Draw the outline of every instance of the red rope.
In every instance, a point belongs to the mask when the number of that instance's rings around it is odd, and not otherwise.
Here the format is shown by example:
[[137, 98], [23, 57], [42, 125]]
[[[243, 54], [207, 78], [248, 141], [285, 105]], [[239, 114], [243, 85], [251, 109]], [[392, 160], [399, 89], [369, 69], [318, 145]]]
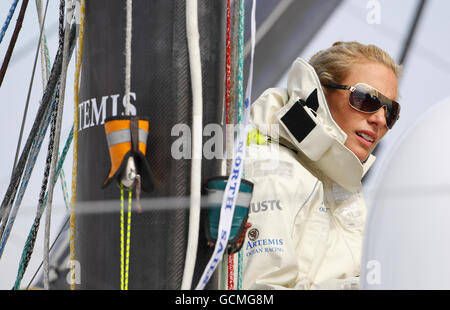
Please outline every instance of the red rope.
[[226, 36], [227, 34], [226, 45], [226, 91], [225, 95], [226, 113], [226, 124], [229, 124], [230, 118], [229, 119], [230, 103], [231, 81], [231, 40], [230, 36], [231, 30], [231, 19], [230, 0], [227, 0], [227, 31]]
[[[226, 90], [225, 94], [226, 124], [230, 124], [230, 104], [231, 82], [231, 34], [230, 36], [231, 30], [231, 17], [230, 0], [227, 0], [227, 29], [226, 33], [227, 37], [226, 42]], [[234, 255], [230, 254], [228, 257], [228, 269], [227, 290], [234, 290]]]
[[2, 83], [13, 51], [20, 31], [22, 27], [22, 23], [24, 18], [25, 13], [29, 0], [23, 0], [21, 8], [16, 24], [14, 31], [9, 44], [8, 49], [5, 55], [2, 66], [0, 70], [0, 87]]
[[234, 290], [234, 254], [230, 254], [229, 256], [228, 254], [228, 290]]

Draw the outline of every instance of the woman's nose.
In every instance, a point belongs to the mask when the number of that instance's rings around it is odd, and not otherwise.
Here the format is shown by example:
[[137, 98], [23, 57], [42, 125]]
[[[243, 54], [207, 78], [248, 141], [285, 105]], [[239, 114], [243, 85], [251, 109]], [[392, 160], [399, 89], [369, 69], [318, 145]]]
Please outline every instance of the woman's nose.
[[368, 119], [369, 123], [373, 123], [377, 125], [378, 127], [385, 126], [386, 126], [386, 112], [384, 107], [383, 107], [373, 113], [369, 114], [368, 115]]

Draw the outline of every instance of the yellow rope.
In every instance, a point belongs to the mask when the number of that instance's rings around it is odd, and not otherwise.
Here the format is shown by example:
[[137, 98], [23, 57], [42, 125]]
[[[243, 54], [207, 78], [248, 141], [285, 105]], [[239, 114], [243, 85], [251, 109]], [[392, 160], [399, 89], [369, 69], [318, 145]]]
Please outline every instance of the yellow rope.
[[124, 226], [125, 222], [124, 217], [124, 187], [121, 182], [121, 186], [120, 223], [120, 252], [121, 257], [120, 262], [121, 290], [128, 290], [129, 268], [130, 239], [131, 235], [131, 219], [132, 197], [132, 190], [128, 188], [128, 206], [127, 221], [126, 244], [126, 248], [124, 252], [125, 244], [125, 237]]
[[127, 230], [126, 251], [125, 272], [125, 290], [128, 290], [129, 267], [129, 261], [130, 245], [131, 225], [131, 216], [132, 196], [132, 192], [131, 188], [129, 189], [128, 190], [129, 194], [128, 201], [128, 209]]
[[[76, 215], [75, 211], [76, 207], [76, 187], [78, 164], [77, 166], [78, 158], [78, 123], [79, 117], [78, 113], [79, 95], [79, 85], [83, 50], [83, 46], [85, 22], [85, 0], [81, 0], [80, 5], [80, 22], [76, 63], [74, 85], [74, 136], [73, 155], [72, 178], [72, 189], [70, 213], [70, 258], [73, 263], [75, 260], [75, 243], [76, 221]], [[72, 280], [70, 285], [72, 290], [75, 290], [75, 264], [71, 264], [71, 276]]]
[[120, 272], [121, 286], [121, 290], [125, 290], [124, 267], [124, 216], [124, 187], [122, 183], [120, 185], [121, 192], [120, 215], [120, 252], [121, 257], [120, 262]]

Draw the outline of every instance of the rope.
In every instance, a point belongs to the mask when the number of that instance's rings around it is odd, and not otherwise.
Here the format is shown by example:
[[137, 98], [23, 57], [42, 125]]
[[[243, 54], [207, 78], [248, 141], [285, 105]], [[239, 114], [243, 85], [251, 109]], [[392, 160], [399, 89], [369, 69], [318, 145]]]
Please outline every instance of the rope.
[[[79, 118], [78, 110], [79, 98], [79, 90], [80, 76], [82, 61], [84, 37], [85, 17], [85, 0], [81, 0], [80, 7], [80, 21], [77, 56], [75, 67], [74, 90], [74, 123], [73, 128], [75, 128], [74, 133], [73, 158], [72, 171], [72, 192], [70, 210], [70, 260], [75, 262], [75, 244], [76, 222], [76, 198], [78, 163], [78, 129], [77, 129]], [[74, 265], [71, 263], [71, 290], [75, 290], [75, 274]]]
[[[51, 251], [64, 230], [66, 226], [69, 222], [70, 218], [68, 217], [62, 226], [58, 234], [52, 244], [50, 248], [50, 252]], [[26, 288], [26, 289], [30, 289], [29, 288], [34, 279], [38, 273], [43, 264], [43, 262], [42, 260], [39, 266], [35, 272], [33, 276], [29, 282]]]
[[11, 20], [16, 8], [18, 1], [19, 0], [13, 0], [13, 2], [11, 6], [4, 24], [1, 30], [0, 35], [0, 43], [1, 43]]
[[[38, 205], [38, 210], [33, 224], [32, 231], [29, 236], [32, 241], [30, 242], [33, 248], [36, 239], [40, 221], [41, 216], [43, 212], [45, 201], [45, 195], [47, 187], [49, 173], [54, 145], [55, 132], [56, 126], [57, 112], [57, 108], [59, 97], [59, 91], [57, 90], [55, 99], [56, 105], [52, 112], [51, 121], [51, 126], [49, 142], [47, 155], [44, 173], [44, 177], [42, 182]], [[21, 262], [23, 259], [26, 263], [24, 264], [20, 263], [18, 274], [14, 288], [17, 289], [19, 288], [20, 282], [31, 258], [32, 251], [23, 252]], [[29, 243], [28, 238], [26, 243]]]
[[[131, 188], [128, 189], [129, 196], [128, 201], [127, 227], [126, 238], [126, 247], [125, 244], [125, 236], [124, 204], [124, 186], [122, 182], [120, 184], [121, 193], [120, 216], [120, 249], [121, 253], [120, 262], [120, 276], [121, 290], [128, 290], [129, 268], [130, 237], [131, 235], [131, 216], [132, 194]], [[126, 5], [126, 26], [125, 49], [125, 96], [126, 98], [125, 115], [130, 115], [130, 99], [131, 77], [131, 50], [132, 28], [132, 0], [127, 0]]]
[[48, 110], [46, 118], [44, 124], [40, 128], [39, 132], [33, 144], [32, 149], [30, 153], [25, 170], [26, 171], [22, 179], [20, 187], [10, 216], [0, 243], [0, 259], [4, 251], [10, 232], [12, 228], [23, 197], [33, 170], [39, 152], [47, 130], [48, 125], [50, 122], [52, 112], [55, 105], [55, 98], [54, 98], [51, 106]]
[[26, 9], [29, 1], [27, 0], [23, 0], [21, 8], [12, 37], [11, 38], [9, 46], [4, 58], [2, 66], [0, 70], [0, 87], [2, 83], [13, 51], [20, 31], [22, 26], [23, 21]]
[[131, 50], [132, 28], [132, 0], [127, 0], [126, 5], [126, 28], [125, 51], [125, 92], [126, 102], [125, 111], [125, 115], [130, 115], [130, 99], [131, 77]]
[[[239, 189], [243, 172], [243, 163], [245, 159], [245, 152], [247, 144], [247, 128], [251, 98], [251, 94], [253, 74], [254, 40], [254, 35], [256, 26], [255, 19], [255, 11], [256, 1], [252, 0], [251, 27], [251, 39], [252, 47], [249, 71], [249, 75], [247, 83], [246, 98], [244, 103], [243, 120], [244, 127], [240, 131], [238, 140], [235, 149], [235, 155], [233, 159], [233, 165], [232, 169], [233, 173], [228, 178], [222, 203], [220, 214], [219, 231], [218, 235], [222, 236], [215, 244], [214, 252], [211, 257], [197, 285], [196, 289], [203, 289], [211, 277], [218, 264], [223, 259], [224, 249], [228, 242], [236, 202], [238, 193], [235, 189]], [[233, 190], [230, 189], [233, 185]]]
[[231, 79], [231, 40], [230, 36], [231, 28], [231, 19], [230, 0], [227, 0], [227, 16], [226, 35], [227, 39], [226, 40], [226, 76], [225, 80], [226, 84], [225, 101], [226, 117], [226, 124], [230, 124], [230, 117], [229, 113], [230, 107], [230, 101]]
[[239, 8], [239, 22], [238, 45], [238, 68], [237, 77], [238, 83], [237, 92], [238, 114], [238, 123], [242, 124], [244, 95], [243, 94], [243, 82], [244, 80], [243, 76], [244, 66], [244, 36], [245, 14], [245, 4], [243, 0], [239, 0], [240, 7]]
[[27, 97], [20, 131], [19, 138], [16, 150], [15, 158], [14, 161], [12, 174], [13, 174], [17, 161], [19, 155], [20, 147], [23, 135], [23, 132], [26, 120], [29, 105], [31, 94], [34, 78], [35, 71], [38, 57], [41, 44], [44, 26], [49, 0], [47, 0], [47, 2], [42, 23], [40, 27], [40, 36], [38, 44], [35, 55], [32, 73], [28, 89]]
[[[25, 272], [32, 254], [37, 234], [39, 228], [40, 220], [45, 208], [48, 195], [48, 192], [42, 200], [40, 197], [38, 206], [37, 213], [23, 249], [17, 277], [15, 282], [14, 289], [19, 289], [21, 281]], [[55, 76], [61, 72], [58, 68], [61, 69], [62, 57], [62, 44], [59, 44], [58, 53], [54, 63], [54, 67], [51, 74], [43, 99], [44, 104], [45, 102], [47, 91], [52, 84], [51, 83], [55, 80]], [[57, 174], [59, 173], [71, 143], [70, 136], [76, 132], [75, 127], [70, 134], [58, 163]], [[55, 90], [52, 100], [52, 104], [55, 106], [59, 96], [59, 81], [53, 89]], [[71, 46], [69, 52], [69, 57], [71, 56], [74, 48], [75, 27], [71, 27]], [[23, 156], [22, 156], [17, 168], [18, 169], [20, 168]], [[4, 201], [8, 201], [8, 195], [6, 195]], [[11, 183], [8, 190], [12, 187]], [[27, 149], [28, 142], [25, 148]]]
[[[237, 75], [237, 50], [236, 45], [238, 38], [239, 16], [239, 1], [235, 0], [233, 3], [233, 19], [232, 17], [233, 24], [232, 28], [231, 49], [231, 72], [230, 95], [230, 107], [228, 113], [228, 124], [236, 124], [236, 101], [237, 85], [236, 81]], [[227, 174], [231, 173], [231, 169], [233, 153], [234, 135], [234, 130], [232, 133], [227, 135]]]
[[[35, 138], [42, 124], [43, 120], [52, 101], [62, 67], [62, 50], [58, 50], [53, 66], [52, 71], [43, 96], [41, 102], [41, 104], [38, 110], [31, 130], [27, 140], [24, 146], [19, 160], [14, 170], [13, 177], [11, 180], [1, 204], [0, 209], [0, 218], [6, 221], [7, 217], [5, 216], [6, 212], [11, 206], [14, 201], [19, 185], [20, 180], [22, 175], [32, 147], [35, 141]], [[75, 37], [75, 29], [72, 27], [71, 34], [71, 47]], [[2, 235], [4, 231], [0, 231], [0, 235]]]
[[[56, 92], [52, 99], [52, 103], [49, 109], [46, 110], [44, 122], [42, 126], [40, 127], [35, 139], [33, 142], [29, 157], [26, 164], [25, 172], [23, 176], [17, 197], [5, 230], [0, 243], [0, 259], [2, 255], [11, 230], [12, 230], [13, 225], [19, 208], [35, 164], [50, 121], [52, 112], [56, 104]], [[60, 176], [64, 172], [62, 168], [62, 163], [63, 163], [67, 152], [70, 146], [73, 136], [73, 127], [67, 139], [61, 158], [62, 162], [58, 164], [58, 173]], [[46, 56], [47, 74], [50, 70], [50, 61], [48, 55]], [[45, 41], [44, 44], [48, 52], [48, 50]], [[42, 82], [46, 84], [46, 80]], [[41, 28], [43, 23], [41, 21]]]
[[[240, 97], [238, 99], [238, 123], [241, 124], [242, 122], [242, 117], [244, 110], [242, 96], [244, 80], [243, 81], [244, 53], [244, 29], [245, 5], [243, 0], [240, 0], [239, 19], [239, 31], [238, 38], [239, 38], [237, 55], [238, 63], [238, 89], [237, 91]], [[243, 256], [242, 251], [238, 251], [238, 266], [237, 285], [237, 289], [240, 290], [242, 289], [242, 282]], [[245, 177], [245, 168], [243, 168], [243, 177]], [[252, 35], [252, 40], [254, 38]]]
[[188, 242], [186, 252], [185, 265], [182, 282], [181, 289], [185, 290], [191, 288], [191, 285], [196, 261], [199, 229], [200, 215], [201, 183], [202, 134], [202, 113], [203, 115], [201, 62], [199, 41], [198, 18], [198, 7], [197, 0], [186, 0], [186, 28], [189, 56], [189, 60], [191, 80], [193, 108], [193, 133], [193, 139], [192, 143], [193, 155], [191, 162], [190, 203]]
[[121, 290], [125, 290], [125, 278], [124, 274], [125, 270], [124, 265], [124, 256], [125, 258], [124, 251], [124, 199], [124, 187], [122, 183], [120, 183], [121, 196], [120, 205], [120, 255], [121, 253], [120, 262], [120, 272], [121, 286]]
[[[231, 11], [230, 0], [227, 0], [227, 10], [226, 17], [227, 15], [226, 30], [226, 53], [225, 86], [225, 115], [226, 119], [225, 121], [226, 125], [230, 125], [230, 105], [231, 83], [231, 34], [230, 36], [231, 28]], [[233, 285], [233, 271], [232, 267], [233, 263], [233, 254], [229, 255], [224, 255], [224, 264], [226, 261], [227, 268], [226, 272], [227, 284], [227, 289], [232, 289]], [[226, 130], [226, 149], [227, 155], [232, 153], [234, 138], [234, 132], [229, 133], [229, 130]], [[232, 159], [227, 159], [227, 174], [229, 175], [231, 172]]]
[[[16, 152], [12, 175], [11, 174], [11, 179], [13, 178], [14, 174], [14, 169], [16, 165], [17, 160], [21, 142], [24, 126], [25, 121], [29, 104], [31, 89], [33, 81], [35, 67], [37, 60], [37, 54], [36, 54], [33, 71], [29, 87], [28, 95], [22, 122], [21, 130], [20, 132], [19, 139]], [[12, 203], [7, 206], [7, 207], [4, 214], [0, 217], [2, 220], [2, 222], [0, 226], [0, 236], [4, 237], [3, 236], [4, 231], [6, 223], [10, 213]], [[42, 33], [42, 27], [41, 29], [41, 35]], [[38, 52], [39, 50], [39, 44], [38, 46]], [[48, 0], [47, 1], [47, 7], [48, 5]], [[1, 258], [1, 253], [0, 256]]]
[[127, 222], [126, 243], [125, 247], [125, 237], [124, 228], [125, 224], [124, 215], [124, 186], [121, 182], [120, 186], [121, 192], [121, 198], [120, 221], [120, 245], [121, 257], [120, 261], [121, 267], [120, 271], [121, 279], [121, 290], [128, 290], [129, 268], [129, 255], [130, 249], [131, 227], [131, 218], [132, 196], [132, 192], [130, 188], [128, 191], [128, 205]]
[[[234, 29], [233, 34], [233, 63], [232, 69], [234, 74], [233, 85], [233, 90], [232, 90], [234, 102], [233, 107], [237, 102], [238, 118], [237, 123], [242, 124], [243, 104], [243, 65], [244, 61], [243, 57], [244, 41], [244, 24], [245, 10], [244, 1], [236, 0], [234, 4], [233, 25]], [[235, 274], [234, 269], [235, 265], [234, 254], [232, 254], [227, 256], [227, 273], [226, 277], [228, 290], [232, 290], [235, 289], [234, 284]], [[239, 264], [240, 258], [238, 253], [238, 290], [240, 285], [239, 270]], [[237, 49], [235, 44], [237, 40]], [[233, 145], [233, 139], [230, 144]], [[233, 117], [235, 112], [233, 110]], [[237, 82], [234, 82], [236, 78]]]
[[[68, 65], [69, 38], [70, 32], [70, 24], [72, 20], [72, 15], [75, 5], [74, 1], [69, 0], [66, 15], [66, 23], [64, 35], [63, 52], [63, 57], [60, 87], [60, 101], [56, 108], [57, 112], [57, 116], [55, 132], [55, 139], [54, 143], [57, 151], [59, 147], [63, 109], [64, 107], [64, 100], [66, 80], [66, 76]], [[54, 183], [55, 182], [51, 181], [48, 192], [48, 198], [46, 212], [46, 214], [44, 244], [44, 289], [49, 290], [49, 250], [50, 228]], [[56, 172], [56, 168], [58, 157], [58, 151], [52, 153], [50, 180], [55, 180]], [[65, 0], [61, 0], [61, 6], [63, 6]]]
[[[51, 67], [50, 57], [48, 47], [47, 40], [45, 32], [45, 28], [44, 27], [42, 31], [41, 46], [41, 67], [42, 81], [43, 89], [45, 89], [47, 82], [49, 78]], [[42, 14], [42, 10], [41, 1], [39, 0], [35, 0], [35, 1], [40, 28], [44, 23], [44, 22]]]
[[[17, 277], [14, 289], [19, 289], [21, 281], [31, 258], [40, 223], [40, 220], [45, 208], [48, 197], [48, 192], [46, 192], [41, 204], [39, 203], [36, 217], [31, 228], [26, 240], [24, 248], [22, 254]], [[62, 167], [71, 144], [73, 137], [73, 127], [66, 141], [66, 143], [60, 158], [59, 159], [56, 175], [57, 177], [62, 170]], [[54, 244], [60, 236], [58, 235], [55, 239]], [[49, 249], [51, 250], [54, 245]], [[56, 179], [54, 181], [56, 184]]]
[[130, 188], [128, 191], [129, 196], [128, 199], [128, 205], [127, 226], [126, 246], [125, 267], [125, 290], [128, 290], [129, 267], [129, 259], [130, 247], [131, 227], [131, 217], [132, 197], [132, 191]]

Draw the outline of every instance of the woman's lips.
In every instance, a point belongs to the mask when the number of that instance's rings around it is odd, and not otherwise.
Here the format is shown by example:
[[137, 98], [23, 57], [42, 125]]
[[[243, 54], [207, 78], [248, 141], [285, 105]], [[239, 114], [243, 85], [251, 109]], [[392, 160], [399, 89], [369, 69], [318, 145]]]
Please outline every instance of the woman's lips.
[[368, 131], [357, 131], [356, 134], [358, 140], [364, 145], [368, 147], [370, 147], [375, 143], [376, 139], [376, 134], [372, 132]]

